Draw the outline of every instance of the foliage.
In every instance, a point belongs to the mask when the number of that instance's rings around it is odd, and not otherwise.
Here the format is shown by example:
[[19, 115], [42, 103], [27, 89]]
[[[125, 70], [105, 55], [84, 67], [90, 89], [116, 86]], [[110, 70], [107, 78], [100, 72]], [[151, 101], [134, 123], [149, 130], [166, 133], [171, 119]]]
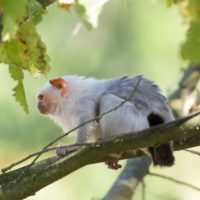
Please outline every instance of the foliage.
[[42, 15], [44, 11], [42, 7], [37, 1], [33, 0], [25, 1], [26, 0], [13, 1], [12, 4], [9, 1], [3, 0], [0, 3], [1, 16], [2, 26], [1, 38], [0, 51], [0, 61], [6, 64], [8, 64], [10, 73], [12, 78], [18, 82], [15, 88], [13, 89], [15, 98], [23, 107], [26, 112], [28, 112], [28, 107], [26, 101], [24, 88], [23, 83], [23, 70], [27, 71], [32, 75], [36, 75], [37, 73], [41, 73], [46, 74], [49, 70], [49, 59], [46, 53], [46, 48], [44, 44], [41, 40], [39, 35], [36, 30], [36, 24], [42, 19]]
[[181, 46], [181, 54], [183, 58], [189, 61], [194, 64], [196, 64], [200, 63], [200, 25], [200, 1], [198, 0], [168, 0], [168, 4], [171, 5], [174, 3], [179, 5], [180, 10], [183, 18], [185, 22], [187, 22], [189, 25], [186, 35], [186, 39], [185, 40]]
[[[0, 62], [7, 64], [9, 67], [10, 76], [18, 83], [13, 90], [16, 99], [22, 106], [27, 113], [28, 111], [28, 106], [26, 100], [23, 82], [24, 75], [24, 71], [28, 71], [33, 76], [41, 74], [45, 75], [50, 71], [49, 58], [46, 51], [46, 47], [36, 30], [36, 25], [42, 20], [42, 16], [45, 12], [46, 6], [54, 2], [56, 0], [22, 0], [14, 1], [0, 0], [0, 29], [1, 33], [0, 52]], [[183, 58], [193, 63], [200, 63], [200, 39], [200, 0], [165, 0], [168, 6], [177, 5], [180, 9], [184, 21], [188, 24], [188, 28], [185, 41], [182, 43], [180, 51]], [[74, 10], [76, 14], [83, 22], [88, 29], [95, 28], [98, 26], [98, 18], [104, 6], [109, 0], [59, 0], [58, 5], [62, 8], [68, 11]]]

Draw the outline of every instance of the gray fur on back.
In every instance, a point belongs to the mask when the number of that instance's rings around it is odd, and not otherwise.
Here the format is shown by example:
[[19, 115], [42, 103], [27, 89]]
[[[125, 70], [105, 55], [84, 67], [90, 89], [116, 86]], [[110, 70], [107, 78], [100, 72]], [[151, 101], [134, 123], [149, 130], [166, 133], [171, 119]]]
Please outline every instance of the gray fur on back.
[[162, 95], [158, 86], [153, 83], [155, 82], [146, 79], [141, 75], [137, 75], [139, 76], [131, 77], [125, 76], [121, 78], [113, 80], [108, 81], [107, 84], [107, 92], [121, 98], [125, 100], [125, 99], [129, 98], [132, 92], [136, 86], [140, 78], [141, 80], [136, 92], [135, 92], [130, 101], [130, 102], [134, 104], [138, 110], [143, 113], [147, 116], [152, 112], [156, 114], [158, 114], [163, 117], [164, 121], [167, 122], [172, 121], [174, 118], [170, 108], [169, 107], [167, 103], [167, 99]]

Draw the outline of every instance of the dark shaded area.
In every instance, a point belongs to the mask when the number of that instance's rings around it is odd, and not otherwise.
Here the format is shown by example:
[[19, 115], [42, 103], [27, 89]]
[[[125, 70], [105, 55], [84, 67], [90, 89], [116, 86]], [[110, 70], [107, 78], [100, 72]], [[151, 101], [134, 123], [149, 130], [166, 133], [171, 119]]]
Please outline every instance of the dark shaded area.
[[[162, 144], [157, 147], [149, 147], [148, 149], [152, 157], [153, 162], [156, 167], [156, 165], [165, 166], [172, 166], [174, 164], [175, 158], [174, 158], [172, 149], [170, 143], [165, 143], [167, 144]], [[164, 123], [164, 121], [162, 117], [154, 113], [150, 113], [148, 117], [149, 126], [151, 127], [154, 126]]]
[[158, 115], [153, 113], [150, 113], [148, 117], [148, 122], [150, 127], [158, 125], [164, 123], [164, 121], [161, 116]]

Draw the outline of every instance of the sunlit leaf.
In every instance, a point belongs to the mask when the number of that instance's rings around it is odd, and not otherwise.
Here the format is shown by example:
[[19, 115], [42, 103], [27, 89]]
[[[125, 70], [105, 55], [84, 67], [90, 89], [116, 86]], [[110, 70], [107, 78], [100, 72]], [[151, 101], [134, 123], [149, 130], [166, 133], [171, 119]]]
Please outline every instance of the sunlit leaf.
[[200, 63], [200, 20], [196, 20], [196, 21], [191, 22], [190, 26], [187, 32], [187, 36], [186, 40], [183, 44], [181, 50], [181, 54], [183, 58], [192, 62], [193, 63]]
[[28, 106], [26, 100], [24, 88], [23, 83], [22, 81], [18, 81], [18, 82], [15, 88], [13, 88], [14, 94], [16, 101], [20, 103], [20, 104], [23, 108], [26, 113], [28, 113]]
[[42, 41], [41, 40], [39, 35], [36, 31], [36, 29], [33, 23], [32, 22], [28, 22], [20, 25], [18, 30], [17, 32], [17, 36], [15, 40], [13, 39], [9, 41], [5, 42], [0, 45], [0, 60], [5, 63], [11, 65], [15, 65], [19, 67], [29, 71], [33, 75], [38, 72], [46, 74], [50, 70], [49, 63], [49, 58], [47, 54], [46, 53], [46, 47]]
[[10, 65], [9, 68], [9, 72], [11, 76], [14, 80], [22, 81], [24, 77], [23, 73], [21, 69], [22, 68], [17, 67], [13, 65]]
[[75, 9], [77, 13], [83, 20], [87, 28], [96, 28], [98, 25], [98, 18], [101, 12], [103, 7], [109, 0], [76, 0]]
[[28, 69], [27, 63], [26, 61], [26, 57], [24, 53], [26, 50], [26, 46], [22, 41], [21, 43], [20, 39], [16, 39], [16, 40], [13, 39], [9, 41], [4, 43], [4, 47], [5, 49], [4, 53], [6, 54], [8, 59], [7, 59], [5, 63], [10, 65], [11, 64], [17, 65], [18, 66], [24, 69]]
[[38, 24], [42, 19], [42, 16], [44, 12], [44, 8], [42, 7], [40, 3], [39, 3], [35, 0], [28, 0], [27, 3], [27, 14], [26, 14], [29, 19], [31, 19], [34, 24]]
[[41, 41], [41, 39], [39, 35], [36, 31], [36, 29], [33, 23], [29, 22], [24, 24], [19, 27], [19, 33], [21, 41], [26, 45], [26, 51], [24, 51], [24, 55], [27, 60], [29, 73], [34, 71], [33, 68], [37, 69], [40, 73], [42, 73], [46, 74], [50, 70], [49, 63], [49, 58], [46, 52], [46, 48], [45, 44]]
[[[17, 86], [13, 89], [16, 99], [24, 109], [28, 113], [28, 107], [26, 101], [24, 88], [22, 80], [24, 76], [22, 70], [27, 70], [32, 75], [41, 74], [45, 74], [50, 71], [49, 62], [49, 58], [46, 52], [46, 45], [42, 42], [40, 37], [36, 30], [35, 26], [42, 18], [42, 14], [44, 13], [44, 9], [42, 7], [37, 1], [33, 0], [25, 1], [27, 0], [14, 1], [12, 2], [4, 0], [0, 2], [0, 10], [3, 14], [3, 19], [2, 23], [3, 27], [3, 34], [2, 32], [3, 39], [0, 44], [0, 62], [8, 64], [11, 77], [18, 82]], [[20, 7], [18, 10], [18, 6]]]
[[188, 11], [191, 16], [192, 21], [193, 20], [200, 19], [200, 1], [198, 0], [188, 0]]
[[8, 0], [1, 0], [0, 3], [0, 9], [3, 14], [3, 24], [2, 39], [5, 41], [10, 39], [14, 37], [18, 26], [18, 24], [22, 19], [25, 13], [26, 4], [26, 0], [22, 0], [12, 1], [12, 2]]
[[24, 111], [28, 113], [28, 106], [26, 100], [24, 88], [22, 80], [23, 80], [24, 76], [22, 71], [23, 70], [18, 67], [13, 65], [10, 65], [9, 68], [9, 72], [11, 76], [14, 80], [18, 81], [17, 85], [13, 89], [14, 93], [13, 96], [15, 96], [16, 101], [19, 102], [22, 107], [23, 107]]

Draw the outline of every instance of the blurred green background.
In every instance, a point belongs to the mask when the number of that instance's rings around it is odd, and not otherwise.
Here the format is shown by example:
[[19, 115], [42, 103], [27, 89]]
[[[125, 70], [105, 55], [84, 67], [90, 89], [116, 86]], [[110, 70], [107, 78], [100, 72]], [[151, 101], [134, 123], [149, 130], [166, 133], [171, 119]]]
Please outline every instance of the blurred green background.
[[[0, 143], [1, 147], [0, 156], [0, 168], [18, 160], [24, 156], [39, 150], [50, 141], [62, 133], [61, 129], [56, 124], [46, 117], [39, 115], [36, 108], [36, 96], [37, 92], [48, 78], [56, 77], [68, 74], [78, 74], [88, 76], [93, 76], [99, 78], [112, 78], [121, 76], [125, 74], [131, 75], [142, 74], [146, 77], [155, 81], [166, 95], [175, 88], [177, 82], [181, 75], [181, 68], [188, 64], [181, 59], [179, 52], [179, 47], [184, 38], [186, 28], [180, 16], [178, 8], [174, 6], [168, 9], [164, 1], [134, 0], [111, 0], [104, 8], [99, 20], [99, 25], [97, 29], [87, 31], [83, 25], [76, 36], [73, 35], [74, 29], [80, 22], [79, 18], [72, 12], [68, 12], [59, 8], [56, 4], [49, 6], [43, 21], [38, 25], [38, 30], [47, 46], [48, 52], [51, 58], [51, 65], [52, 69], [48, 76], [35, 79], [26, 74], [25, 84], [30, 113], [28, 115], [24, 113], [21, 107], [17, 104], [12, 96], [12, 89], [15, 84], [9, 77], [7, 66], [1, 65], [0, 70], [1, 77], [0, 82], [1, 87], [0, 94], [1, 97], [0, 106], [1, 113], [0, 118]], [[104, 164], [97, 164], [85, 167], [39, 191], [35, 196], [27, 198], [27, 200], [42, 200], [46, 199], [51, 200], [57, 199], [62, 200], [81, 200], [100, 199], [110, 187], [120, 171], [116, 171], [108, 170]], [[170, 200], [200, 200], [200, 194], [190, 189], [159, 179], [151, 177], [145, 177], [147, 200], [163, 199]], [[162, 168], [152, 168], [153, 171], [172, 176], [200, 186], [200, 159], [185, 152], [176, 152], [176, 165], [170, 169]], [[134, 199], [141, 200], [141, 189], [139, 186], [136, 195]], [[72, 143], [74, 139], [74, 135], [65, 139], [64, 142]]]

